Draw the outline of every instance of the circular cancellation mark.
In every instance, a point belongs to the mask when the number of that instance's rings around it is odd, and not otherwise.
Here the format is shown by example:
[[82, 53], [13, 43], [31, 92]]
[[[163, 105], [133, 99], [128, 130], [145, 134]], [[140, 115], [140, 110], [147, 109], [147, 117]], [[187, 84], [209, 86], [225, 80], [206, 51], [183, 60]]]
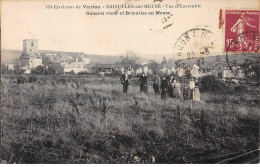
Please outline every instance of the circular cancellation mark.
[[259, 63], [259, 39], [260, 35], [258, 31], [246, 31], [244, 32], [239, 34], [228, 43], [226, 50], [226, 61], [229, 68], [236, 77], [238, 74], [238, 68], [241, 69], [240, 66], [244, 70], [244, 74], [253, 64]]

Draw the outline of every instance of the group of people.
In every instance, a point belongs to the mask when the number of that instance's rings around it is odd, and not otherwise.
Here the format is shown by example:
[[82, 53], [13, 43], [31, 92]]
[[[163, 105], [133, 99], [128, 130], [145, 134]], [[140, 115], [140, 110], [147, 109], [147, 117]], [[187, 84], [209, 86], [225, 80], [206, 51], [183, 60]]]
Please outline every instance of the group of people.
[[[155, 94], [157, 95], [161, 94], [161, 98], [164, 99], [168, 98], [166, 97], [173, 98], [179, 98], [183, 97], [185, 101], [186, 100], [200, 101], [200, 94], [198, 86], [197, 87], [193, 78], [190, 79], [189, 82], [188, 86], [184, 85], [182, 85], [175, 79], [173, 75], [171, 75], [168, 77], [164, 76], [163, 75], [161, 80], [160, 76], [156, 73], [153, 79], [153, 86]], [[181, 92], [181, 88], [183, 88], [182, 90]]]
[[[163, 99], [172, 98], [179, 98], [183, 97], [184, 100], [187, 100], [200, 101], [200, 94], [198, 86], [197, 87], [193, 78], [190, 79], [189, 82], [188, 86], [184, 85], [182, 85], [175, 79], [173, 75], [168, 76], [164, 75], [161, 78], [156, 72], [153, 78], [153, 88], [156, 96], [157, 95], [161, 95], [162, 100]], [[148, 93], [148, 80], [147, 76], [143, 73], [140, 78], [139, 80], [140, 84], [140, 92], [142, 92], [146, 94]], [[129, 82], [129, 75], [126, 73], [122, 75], [120, 79], [123, 86], [123, 93], [127, 93]], [[181, 90], [182, 87], [182, 92]]]

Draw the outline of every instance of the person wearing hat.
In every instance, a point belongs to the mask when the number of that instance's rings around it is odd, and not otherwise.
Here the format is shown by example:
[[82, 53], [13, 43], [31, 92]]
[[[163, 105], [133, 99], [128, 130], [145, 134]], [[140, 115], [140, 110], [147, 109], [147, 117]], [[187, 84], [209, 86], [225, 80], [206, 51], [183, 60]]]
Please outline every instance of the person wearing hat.
[[161, 97], [162, 99], [166, 99], [167, 98], [168, 88], [168, 80], [166, 80], [166, 76], [163, 76], [162, 78], [160, 88], [161, 86]]
[[127, 93], [129, 82], [129, 76], [127, 72], [125, 71], [123, 75], [122, 75], [120, 79], [121, 83], [123, 86], [123, 93]]
[[147, 80], [147, 76], [145, 76], [145, 73], [142, 73], [142, 75], [139, 80], [140, 82], [140, 92], [147, 93], [148, 93]]
[[155, 95], [159, 95], [160, 93], [160, 88], [161, 80], [158, 74], [159, 73], [155, 73], [155, 75], [153, 79], [153, 87], [155, 94]]

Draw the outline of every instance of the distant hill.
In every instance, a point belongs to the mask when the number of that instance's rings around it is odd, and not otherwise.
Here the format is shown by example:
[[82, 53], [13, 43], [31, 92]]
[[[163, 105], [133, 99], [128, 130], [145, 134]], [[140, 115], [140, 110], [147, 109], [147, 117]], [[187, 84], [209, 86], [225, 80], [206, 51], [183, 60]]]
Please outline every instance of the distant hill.
[[[121, 60], [120, 56], [106, 55], [99, 55], [89, 54], [85, 54], [86, 56], [90, 58], [91, 62], [92, 63], [94, 64], [98, 62], [100, 64], [115, 64], [115, 63], [120, 61]], [[2, 50], [1, 56], [2, 60], [0, 61], [5, 64], [9, 62], [7, 61], [14, 59], [18, 59], [20, 56], [22, 52], [23, 51], [17, 50], [6, 49]], [[141, 64], [146, 63], [149, 61], [148, 59], [144, 58], [137, 58], [137, 62]], [[41, 50], [38, 52], [43, 53], [47, 52], [51, 52], [62, 53], [58, 51]], [[61, 54], [57, 54], [58, 57], [61, 58]], [[66, 52], [69, 53], [70, 53], [71, 52]], [[72, 51], [71, 53], [73, 53]], [[69, 55], [71, 54], [67, 54]]]
[[[228, 54], [228, 61], [231, 62], [235, 63], [238, 65], [240, 65], [246, 62], [246, 61], [254, 63], [259, 63], [260, 58], [258, 54], [254, 53], [252, 54], [244, 54], [246, 55], [240, 54]], [[204, 65], [207, 66], [211, 66], [212, 64], [216, 64], [221, 63], [219, 64], [227, 65], [227, 56], [225, 55], [215, 55], [217, 56], [212, 56], [204, 57]], [[185, 64], [185, 66], [192, 66], [193, 64], [197, 64], [197, 59], [185, 59], [176, 61], [177, 62], [180, 64]], [[168, 66], [175, 66], [175, 62], [168, 62]]]
[[87, 55], [90, 59], [92, 63], [96, 63], [98, 62], [100, 64], [113, 64], [119, 61], [120, 61], [120, 56], [116, 56], [104, 55], [97, 55], [87, 54]]
[[[97, 62], [100, 64], [115, 64], [115, 63], [120, 61], [121, 60], [120, 56], [106, 55], [87, 54], [85, 55], [91, 59], [91, 64], [96, 64]], [[247, 55], [239, 54], [235, 55], [233, 54], [229, 54], [228, 56], [229, 62], [236, 60], [238, 65], [243, 63], [247, 60], [249, 60], [255, 63], [259, 63], [259, 55], [257, 54], [245, 54]], [[22, 52], [23, 51], [18, 50], [4, 49], [1, 53], [1, 62], [5, 64], [8, 63], [9, 60], [13, 60], [19, 58]], [[213, 64], [217, 63], [226, 64], [226, 55], [217, 55], [215, 56], [209, 56], [204, 58], [204, 64], [207, 65]], [[187, 66], [192, 66], [193, 64], [197, 64], [197, 60], [195, 59], [184, 59], [182, 60], [181, 60], [176, 61], [180, 63], [180, 64], [184, 63], [186, 67]], [[149, 57], [147, 54], [146, 58], [142, 58], [138, 57], [137, 59], [137, 63], [144, 64], [148, 63], [150, 55]], [[170, 67], [175, 66], [175, 62], [174, 61], [170, 61], [165, 65]], [[46, 50], [41, 50], [40, 53], [46, 52]], [[51, 51], [54, 52], [56, 51]]]
[[23, 51], [17, 50], [3, 49], [1, 52], [1, 63], [6, 64], [7, 64], [9, 60], [13, 60], [19, 58], [22, 52]]
[[[120, 56], [116, 56], [104, 55], [91, 55], [87, 54], [88, 57], [91, 58], [91, 62], [96, 62], [94, 63], [98, 62], [100, 64], [114, 64], [118, 62], [120, 62], [121, 59]], [[137, 57], [136, 62], [139, 64], [147, 64], [149, 61], [149, 59], [145, 58]]]

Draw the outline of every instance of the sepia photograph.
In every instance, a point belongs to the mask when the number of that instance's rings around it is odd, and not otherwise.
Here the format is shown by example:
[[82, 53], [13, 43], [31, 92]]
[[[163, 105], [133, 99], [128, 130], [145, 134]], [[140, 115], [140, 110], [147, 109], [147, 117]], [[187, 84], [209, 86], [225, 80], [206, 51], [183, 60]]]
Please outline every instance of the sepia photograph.
[[259, 164], [260, 77], [260, 0], [220, 0], [216, 1], [202, 0], [77, 0], [1, 0], [1, 49], [0, 116], [0, 164]]

